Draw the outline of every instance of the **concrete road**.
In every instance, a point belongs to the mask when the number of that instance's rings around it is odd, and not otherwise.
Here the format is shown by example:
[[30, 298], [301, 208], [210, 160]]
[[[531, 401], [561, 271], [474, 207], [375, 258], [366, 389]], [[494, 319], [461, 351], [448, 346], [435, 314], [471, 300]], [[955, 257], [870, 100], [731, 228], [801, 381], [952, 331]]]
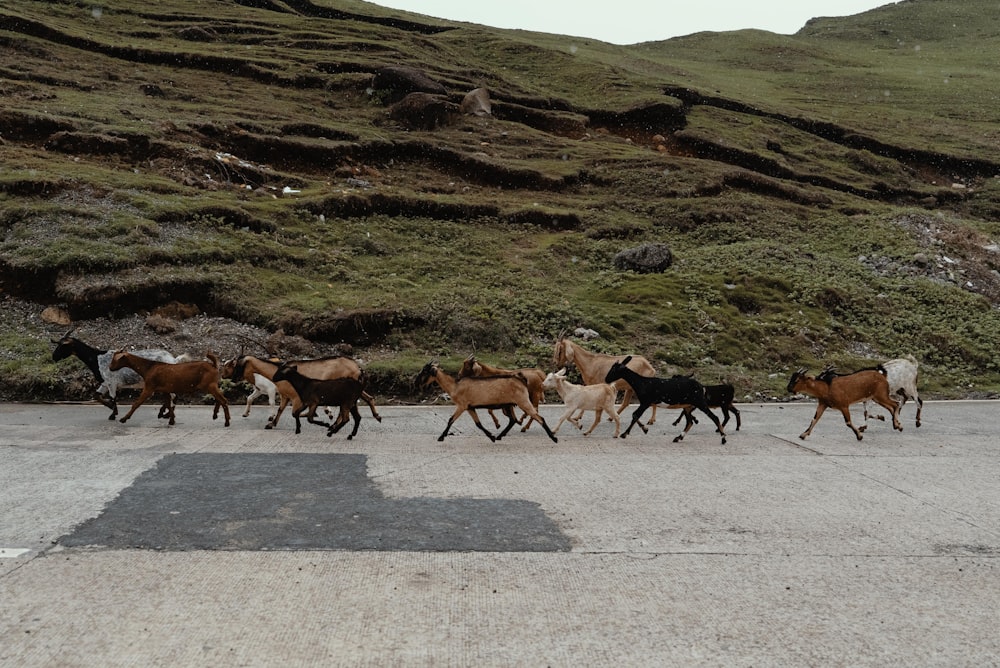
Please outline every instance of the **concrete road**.
[[[610, 423], [585, 438], [567, 423], [554, 444], [536, 427], [493, 444], [463, 416], [451, 436], [438, 443], [450, 407], [383, 407], [380, 424], [363, 408], [361, 430], [353, 441], [308, 424], [297, 437], [287, 415], [278, 430], [264, 431], [264, 407], [224, 428], [205, 407], [180, 406], [174, 428], [156, 419], [156, 407], [143, 407], [127, 425], [106, 421], [107, 410], [97, 405], [0, 405], [0, 666], [604, 666], [1000, 666], [1000, 411], [997, 402], [926, 402], [921, 429], [913, 428], [914, 405], [905, 406], [902, 434], [876, 421], [859, 443], [836, 414], [827, 413], [806, 442], [798, 438], [813, 414], [813, 402], [778, 405], [742, 405], [743, 428], [722, 445], [703, 419], [680, 444], [665, 410], [649, 433], [612, 440]], [[554, 425], [562, 407], [544, 406], [543, 415]]]

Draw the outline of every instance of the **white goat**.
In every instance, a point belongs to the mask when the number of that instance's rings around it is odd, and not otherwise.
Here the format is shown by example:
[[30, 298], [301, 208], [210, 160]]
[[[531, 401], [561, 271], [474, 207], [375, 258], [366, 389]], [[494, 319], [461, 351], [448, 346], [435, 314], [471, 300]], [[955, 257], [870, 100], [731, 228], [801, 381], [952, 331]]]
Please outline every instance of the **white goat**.
[[[921, 427], [922, 400], [919, 396], [917, 389], [918, 367], [918, 362], [913, 356], [909, 354], [901, 358], [892, 359], [882, 363], [885, 371], [891, 397], [899, 397], [900, 409], [907, 400], [914, 400], [918, 405], [915, 422], [916, 427]], [[885, 417], [881, 415], [869, 414], [867, 400], [864, 404], [864, 417], [867, 422], [869, 416], [884, 421]]]
[[[545, 389], [554, 389], [561, 397], [566, 407], [565, 411], [553, 430], [555, 434], [563, 422], [569, 420], [579, 429], [583, 429], [579, 419], [585, 410], [595, 410], [595, 419], [593, 424], [584, 435], [588, 435], [594, 430], [601, 420], [602, 412], [606, 412], [615, 421], [615, 430], [614, 437], [618, 437], [620, 429], [620, 420], [614, 404], [618, 390], [613, 386], [606, 383], [601, 383], [590, 385], [577, 385], [565, 379], [566, 369], [553, 373], [548, 373], [541, 386]], [[578, 410], [580, 415], [572, 417]]]
[[234, 377], [236, 369], [238, 358], [225, 360], [219, 369], [222, 377], [237, 383], [243, 381], [253, 385], [253, 392], [247, 397], [245, 411], [241, 416], [248, 417], [254, 400], [261, 396], [268, 396], [268, 405], [272, 408], [269, 422], [273, 421], [277, 410], [276, 402], [282, 398], [275, 384], [271, 379], [244, 366], [240, 378]]
[[278, 396], [276, 385], [269, 379], [257, 373], [253, 373], [253, 383], [254, 391], [247, 397], [245, 411], [242, 417], [248, 417], [251, 411], [251, 407], [254, 400], [261, 396], [268, 396], [268, 405], [273, 409], [269, 419], [273, 419], [277, 409], [276, 400]]

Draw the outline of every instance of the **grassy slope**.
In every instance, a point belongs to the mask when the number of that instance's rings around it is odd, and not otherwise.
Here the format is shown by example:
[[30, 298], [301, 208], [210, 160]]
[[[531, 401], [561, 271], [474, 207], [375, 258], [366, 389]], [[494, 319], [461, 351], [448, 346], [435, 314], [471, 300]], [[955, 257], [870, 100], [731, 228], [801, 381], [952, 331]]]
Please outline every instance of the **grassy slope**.
[[[410, 374], [430, 355], [459, 358], [474, 350], [495, 363], [548, 365], [554, 334], [581, 325], [601, 331], [600, 350], [642, 352], [672, 370], [696, 371], [704, 380], [730, 379], [747, 395], [781, 395], [789, 368], [832, 362], [844, 369], [910, 351], [924, 362], [924, 384], [944, 397], [1000, 388], [993, 334], [999, 327], [995, 252], [983, 250], [999, 235], [1000, 191], [992, 166], [998, 158], [997, 78], [986, 44], [1000, 45], [1000, 21], [982, 0], [912, 0], [847, 19], [817, 19], [793, 37], [746, 30], [623, 47], [582, 39], [450, 24], [358, 3], [271, 3], [269, 8], [177, 0], [166, 3], [121, 2], [99, 13], [75, 3], [24, 2], [0, 10], [4, 137], [0, 187], [0, 260], [4, 292], [37, 301], [68, 304], [80, 317], [135, 309], [149, 300], [196, 299], [203, 309], [268, 327], [332, 337], [339, 318], [376, 310], [394, 315], [395, 325], [360, 343], [380, 374]], [[387, 64], [415, 65], [445, 85], [455, 101], [476, 86], [488, 87], [497, 106], [496, 118], [462, 117], [435, 131], [408, 130], [387, 119], [380, 91], [369, 92], [372, 72]], [[613, 269], [613, 254], [646, 240], [667, 242], [677, 262], [665, 275], [638, 275]], [[55, 375], [55, 366], [24, 360], [46, 331], [5, 332], [7, 374]], [[523, 107], [547, 119], [547, 124], [504, 120]], [[677, 87], [699, 96], [688, 106], [663, 90]], [[355, 17], [323, 17], [332, 8]]]

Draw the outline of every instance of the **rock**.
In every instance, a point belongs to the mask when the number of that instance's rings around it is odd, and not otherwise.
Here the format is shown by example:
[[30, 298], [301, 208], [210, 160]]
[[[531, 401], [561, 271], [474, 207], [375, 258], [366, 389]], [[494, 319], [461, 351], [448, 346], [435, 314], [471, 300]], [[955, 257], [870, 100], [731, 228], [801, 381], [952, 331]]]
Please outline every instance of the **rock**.
[[415, 92], [437, 95], [446, 95], [447, 91], [444, 86], [432, 79], [420, 69], [406, 66], [387, 66], [377, 71], [372, 77], [371, 88], [388, 104], [398, 102], [410, 94]]
[[488, 116], [492, 114], [492, 106], [487, 88], [477, 88], [466, 94], [460, 106], [461, 113], [482, 116]]
[[72, 323], [72, 319], [66, 311], [58, 307], [50, 306], [44, 309], [40, 315], [40, 319], [47, 324], [63, 326], [68, 326]]
[[458, 113], [458, 105], [448, 101], [445, 96], [423, 93], [411, 93], [390, 108], [389, 117], [412, 129], [433, 130], [440, 126], [448, 124], [452, 115]]
[[672, 254], [667, 244], [657, 243], [645, 243], [637, 247], [620, 251], [614, 258], [614, 266], [621, 270], [630, 270], [639, 273], [662, 273], [672, 265]]

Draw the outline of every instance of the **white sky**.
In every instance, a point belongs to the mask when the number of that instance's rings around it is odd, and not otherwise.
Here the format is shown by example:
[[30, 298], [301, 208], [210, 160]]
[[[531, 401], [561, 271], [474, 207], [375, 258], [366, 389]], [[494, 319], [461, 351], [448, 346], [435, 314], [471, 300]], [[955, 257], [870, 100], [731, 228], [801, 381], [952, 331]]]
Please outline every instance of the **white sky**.
[[580, 37], [588, 37], [616, 44], [631, 44], [647, 41], [657, 41], [704, 31], [724, 31], [752, 28], [783, 34], [796, 33], [810, 18], [854, 15], [884, 5], [893, 4], [893, 0], [764, 0], [758, 3], [751, 0], [614, 0], [598, 3], [575, 0], [378, 0], [374, 4], [441, 18], [502, 28], [521, 29]]

